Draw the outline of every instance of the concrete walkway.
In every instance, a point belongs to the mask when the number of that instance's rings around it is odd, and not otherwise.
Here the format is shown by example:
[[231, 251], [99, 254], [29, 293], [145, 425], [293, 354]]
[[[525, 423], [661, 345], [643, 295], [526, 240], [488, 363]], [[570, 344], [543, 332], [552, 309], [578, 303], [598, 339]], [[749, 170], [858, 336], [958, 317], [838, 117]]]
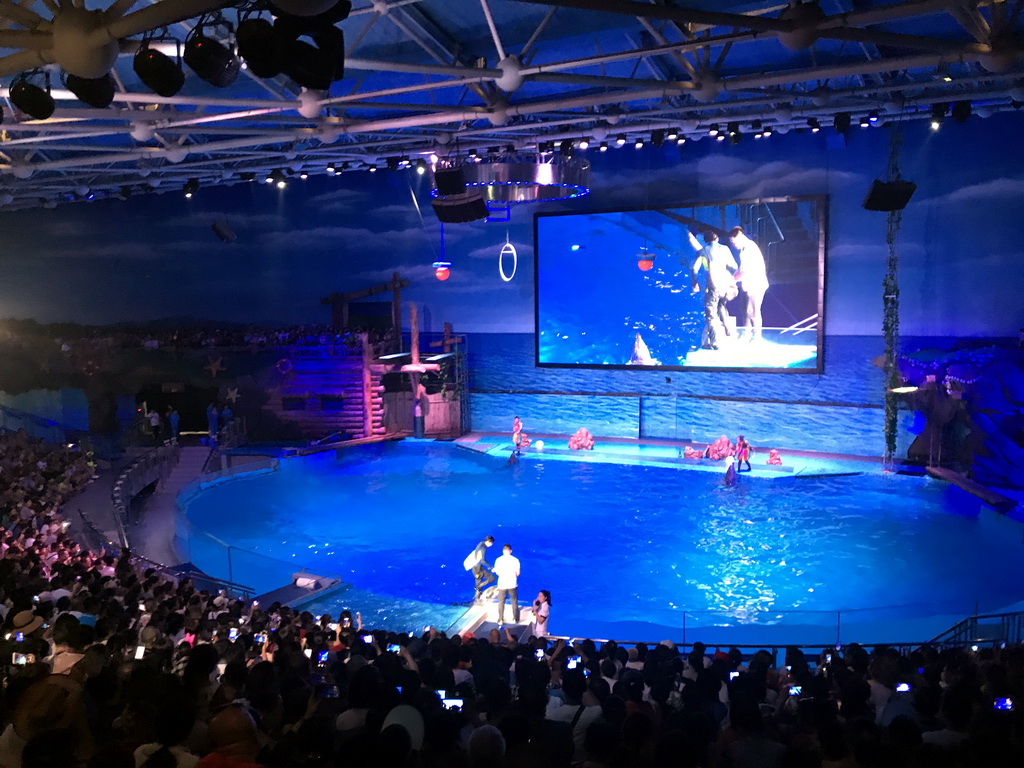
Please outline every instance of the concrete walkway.
[[146, 499], [138, 519], [128, 531], [128, 537], [136, 553], [160, 564], [171, 566], [186, 562], [188, 558], [176, 547], [176, 504], [178, 495], [185, 486], [200, 476], [212, 450], [209, 446], [186, 446], [181, 448], [180, 458], [168, 477], [159, 483], [156, 492]]

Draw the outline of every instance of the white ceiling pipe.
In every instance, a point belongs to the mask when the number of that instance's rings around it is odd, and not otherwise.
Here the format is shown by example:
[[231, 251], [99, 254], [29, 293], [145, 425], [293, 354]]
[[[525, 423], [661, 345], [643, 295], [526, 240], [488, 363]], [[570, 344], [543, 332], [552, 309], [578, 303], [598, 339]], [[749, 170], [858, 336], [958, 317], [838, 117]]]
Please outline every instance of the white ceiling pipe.
[[498, 56], [499, 61], [506, 59], [506, 53], [496, 26], [490, 7], [488, 0], [480, 0], [481, 6], [491, 34]]
[[931, 15], [946, 12], [953, 8], [963, 5], [963, 0], [903, 0], [905, 1], [881, 7], [828, 16], [815, 27], [820, 31], [842, 27], [864, 27], [921, 16]]
[[45, 20], [36, 13], [9, 0], [0, 0], [0, 15], [9, 19], [25, 27], [30, 30], [41, 28], [49, 27], [49, 22]]
[[162, 0], [162, 1], [109, 21], [106, 25], [100, 27], [90, 34], [88, 40], [91, 45], [101, 46], [112, 40], [117, 40], [190, 19], [224, 7], [226, 3], [222, 0]]
[[19, 48], [36, 50], [50, 48], [53, 42], [52, 33], [28, 30], [6, 29], [0, 31], [0, 48]]
[[0, 78], [49, 64], [53, 62], [51, 50], [23, 50], [0, 58]]
[[345, 58], [345, 70], [401, 72], [412, 74], [447, 75], [458, 77], [465, 76], [469, 73], [492, 79], [499, 77], [503, 74], [502, 70], [495, 68], [479, 68], [456, 65], [438, 65], [407, 63], [359, 58]]
[[673, 6], [653, 5], [625, 0], [524, 0], [528, 2], [544, 5], [573, 8], [594, 12], [605, 12], [638, 17], [652, 18], [683, 23], [694, 23], [712, 26], [725, 26], [758, 30], [762, 32], [790, 32], [794, 27], [792, 22], [772, 18]]

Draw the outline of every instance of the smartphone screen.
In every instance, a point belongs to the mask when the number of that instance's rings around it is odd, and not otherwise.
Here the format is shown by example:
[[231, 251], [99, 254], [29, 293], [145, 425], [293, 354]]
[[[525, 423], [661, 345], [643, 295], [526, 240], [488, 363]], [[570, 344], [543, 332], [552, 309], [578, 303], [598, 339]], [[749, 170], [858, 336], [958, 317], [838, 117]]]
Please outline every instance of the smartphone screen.
[[15, 642], [20, 643], [24, 641], [24, 634], [21, 632], [16, 632], [15, 635]]
[[145, 652], [145, 647], [141, 645], [136, 647], [134, 657], [136, 660], [140, 660], [144, 658]]
[[267, 633], [259, 633], [254, 636], [255, 642], [259, 644], [263, 644], [267, 642]]
[[372, 644], [374, 641], [374, 636], [371, 634], [367, 634], [362, 636], [363, 642], [367, 644]]
[[329, 653], [328, 651], [320, 651], [318, 654], [318, 664], [323, 665], [327, 664]]
[[993, 709], [1001, 711], [1014, 711], [1014, 704], [1012, 698], [997, 698], [994, 700]]
[[229, 631], [229, 641], [233, 641], [237, 640], [239, 632], [238, 628], [230, 628]]
[[27, 655], [18, 653], [12, 653], [12, 663], [16, 665], [27, 665], [28, 661]]
[[463, 704], [463, 699], [457, 698], [446, 698], [441, 700], [443, 705], [447, 710], [461, 711]]
[[910, 684], [906, 683], [900, 683], [896, 685], [895, 691], [903, 693], [908, 692], [912, 689], [911, 688]]
[[392, 643], [387, 645], [386, 650], [393, 653], [399, 653], [401, 649], [400, 645], [396, 643]]
[[539, 660], [543, 660], [545, 656], [545, 653], [543, 649], [537, 649], [535, 653], [536, 659]]
[[734, 680], [738, 678], [739, 676], [739, 672], [737, 671], [731, 671], [729, 674], [729, 680]]
[[791, 686], [789, 690], [789, 696], [798, 696], [802, 694], [802, 686]]

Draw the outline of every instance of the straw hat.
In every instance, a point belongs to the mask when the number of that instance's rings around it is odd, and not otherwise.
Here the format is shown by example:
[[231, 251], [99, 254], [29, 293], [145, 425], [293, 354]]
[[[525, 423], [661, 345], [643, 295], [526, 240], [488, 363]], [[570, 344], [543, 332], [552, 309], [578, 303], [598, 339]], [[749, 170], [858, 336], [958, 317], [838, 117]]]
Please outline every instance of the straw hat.
[[35, 631], [41, 627], [43, 623], [43, 619], [29, 610], [19, 612], [15, 615], [12, 621], [12, 632], [16, 633], [20, 632], [24, 634], [28, 634]]

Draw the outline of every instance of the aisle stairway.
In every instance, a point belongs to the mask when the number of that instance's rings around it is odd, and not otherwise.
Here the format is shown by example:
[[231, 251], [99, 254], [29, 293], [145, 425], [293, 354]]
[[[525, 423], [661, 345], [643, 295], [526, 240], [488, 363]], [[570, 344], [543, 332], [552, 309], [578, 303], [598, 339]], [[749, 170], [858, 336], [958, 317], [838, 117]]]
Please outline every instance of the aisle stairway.
[[164, 565], [174, 565], [188, 560], [187, 554], [180, 552], [175, 542], [176, 534], [175, 520], [177, 496], [184, 487], [201, 475], [212, 450], [207, 446], [188, 446], [181, 449], [179, 461], [169, 475], [159, 483], [155, 492], [144, 502], [142, 511], [137, 522], [127, 532], [132, 548], [139, 554]]

